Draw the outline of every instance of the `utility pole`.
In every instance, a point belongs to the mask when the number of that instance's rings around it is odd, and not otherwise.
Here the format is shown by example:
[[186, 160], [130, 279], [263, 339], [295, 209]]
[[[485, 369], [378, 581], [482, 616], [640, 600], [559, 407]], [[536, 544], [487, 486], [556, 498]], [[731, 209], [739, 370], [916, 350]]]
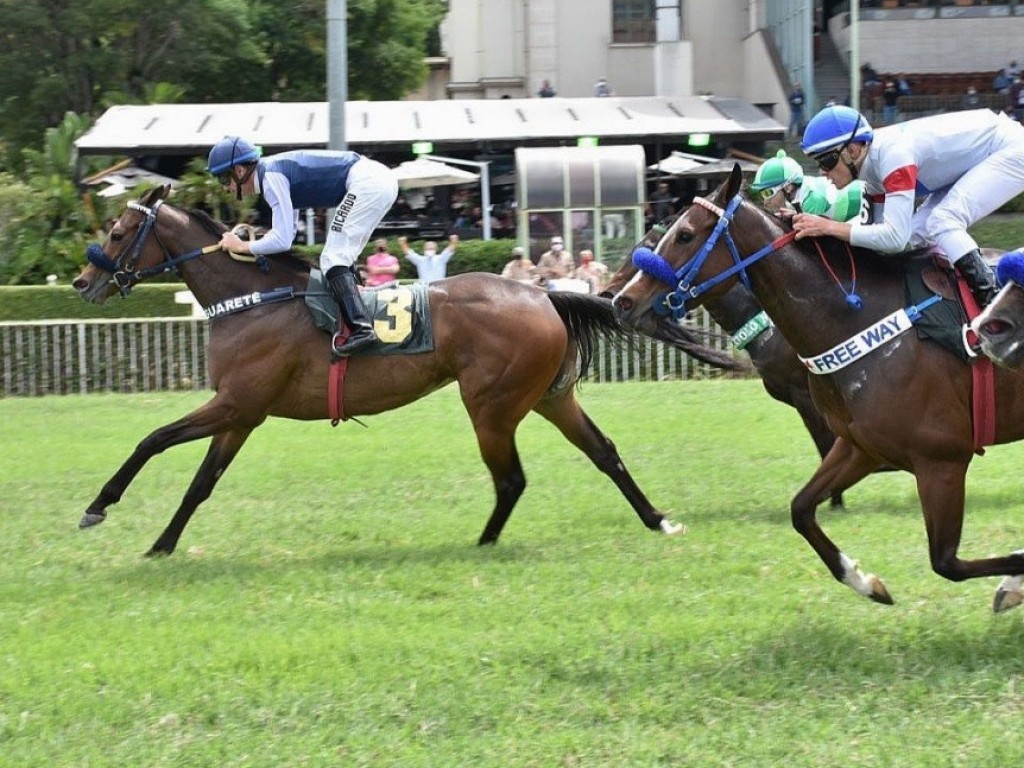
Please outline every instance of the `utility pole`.
[[347, 0], [326, 0], [327, 34], [327, 70], [326, 74], [329, 118], [329, 133], [328, 148], [335, 150], [347, 149], [345, 115], [348, 88], [347, 47]]

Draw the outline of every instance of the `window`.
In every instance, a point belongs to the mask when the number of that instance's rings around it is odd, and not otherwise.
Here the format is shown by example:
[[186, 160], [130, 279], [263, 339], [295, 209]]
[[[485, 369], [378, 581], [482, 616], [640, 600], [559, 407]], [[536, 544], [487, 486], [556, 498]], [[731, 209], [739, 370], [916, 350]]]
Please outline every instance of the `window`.
[[612, 43], [654, 43], [656, 38], [655, 32], [656, 28], [655, 0], [613, 0], [612, 7]]

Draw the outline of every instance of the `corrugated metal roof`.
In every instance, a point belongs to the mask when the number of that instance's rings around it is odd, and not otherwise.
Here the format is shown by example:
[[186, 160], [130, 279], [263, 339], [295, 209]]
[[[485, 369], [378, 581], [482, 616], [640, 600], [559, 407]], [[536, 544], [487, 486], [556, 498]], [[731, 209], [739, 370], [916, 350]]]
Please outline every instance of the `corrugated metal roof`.
[[[717, 136], [779, 136], [786, 127], [739, 98], [695, 97], [638, 97], [349, 102], [346, 107], [346, 140], [349, 145], [403, 145], [418, 141], [474, 143], [482, 141], [554, 140], [585, 136], [605, 138], [639, 138], [707, 133]], [[327, 102], [263, 102], [226, 104], [162, 104], [112, 107], [75, 143], [82, 154], [163, 154], [202, 153], [223, 136], [239, 134], [267, 148], [326, 147], [329, 140], [329, 111]]]

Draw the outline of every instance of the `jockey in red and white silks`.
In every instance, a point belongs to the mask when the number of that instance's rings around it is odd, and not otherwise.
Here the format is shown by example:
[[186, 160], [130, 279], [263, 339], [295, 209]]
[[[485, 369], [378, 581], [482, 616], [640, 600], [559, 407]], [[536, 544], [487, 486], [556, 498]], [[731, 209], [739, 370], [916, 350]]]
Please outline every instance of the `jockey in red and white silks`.
[[[801, 147], [816, 159], [825, 174], [840, 188], [859, 177], [872, 201], [885, 201], [880, 214], [872, 224], [850, 223], [843, 233], [810, 217], [799, 217], [793, 221], [801, 236], [826, 234], [839, 237], [854, 245], [886, 253], [899, 253], [909, 248], [935, 247], [961, 270], [982, 306], [995, 295], [995, 280], [982, 258], [977, 244], [966, 229], [1024, 191], [1024, 125], [986, 109], [937, 115], [904, 122], [873, 131], [863, 116], [848, 107], [830, 107], [816, 115], [806, 129]], [[915, 199], [926, 198], [915, 213]]]

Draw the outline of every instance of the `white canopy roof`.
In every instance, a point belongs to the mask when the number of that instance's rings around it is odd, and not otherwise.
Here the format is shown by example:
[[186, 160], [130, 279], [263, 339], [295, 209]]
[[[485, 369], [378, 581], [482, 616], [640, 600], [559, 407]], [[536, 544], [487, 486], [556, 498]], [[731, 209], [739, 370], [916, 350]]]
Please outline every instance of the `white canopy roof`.
[[[786, 127], [746, 101], [730, 98], [689, 96], [685, 97], [637, 97], [348, 102], [345, 114], [347, 144], [356, 148], [372, 145], [411, 145], [415, 141], [474, 143], [499, 140], [570, 139], [582, 136], [628, 139], [705, 133], [739, 139], [779, 137]], [[299, 147], [326, 147], [329, 140], [329, 106], [327, 102], [264, 102], [228, 104], [166, 104], [113, 106], [75, 143], [82, 154], [203, 154], [224, 135], [241, 135], [270, 150]]]

